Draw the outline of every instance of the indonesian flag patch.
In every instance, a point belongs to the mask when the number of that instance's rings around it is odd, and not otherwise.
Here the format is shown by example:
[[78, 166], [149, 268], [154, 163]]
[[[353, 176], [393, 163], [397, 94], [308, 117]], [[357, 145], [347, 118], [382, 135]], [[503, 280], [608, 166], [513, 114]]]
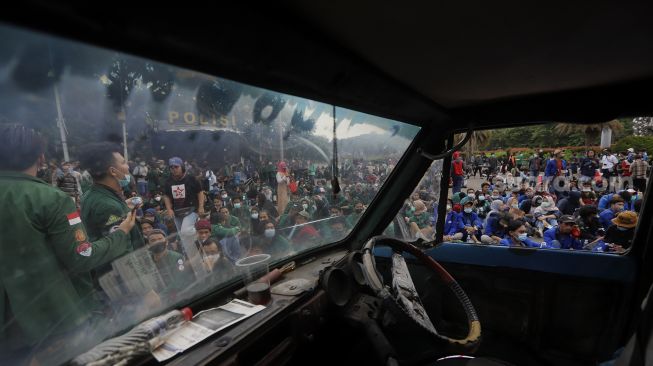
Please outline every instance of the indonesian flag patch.
[[85, 242], [80, 244], [76, 247], [76, 250], [77, 254], [87, 257], [91, 256], [92, 252], [92, 247], [90, 243], [89, 242]]
[[68, 214], [67, 217], [70, 227], [71, 226], [82, 223], [81, 222], [81, 219], [78, 212], [73, 212], [75, 213]]

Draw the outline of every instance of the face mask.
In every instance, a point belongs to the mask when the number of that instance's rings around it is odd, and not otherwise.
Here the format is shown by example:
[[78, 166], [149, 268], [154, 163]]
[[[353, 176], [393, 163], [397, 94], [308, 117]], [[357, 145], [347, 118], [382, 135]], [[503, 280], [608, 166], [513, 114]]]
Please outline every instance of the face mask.
[[156, 196], [155, 199], [155, 201], [158, 201], [156, 202], [161, 201], [161, 197], [160, 196]]
[[480, 201], [484, 201], [485, 200], [485, 196], [481, 195], [478, 197], [479, 202]]
[[68, 168], [67, 171], [69, 173], [71, 173], [75, 170], [72, 168]]
[[275, 233], [275, 229], [265, 229], [264, 233], [265, 237], [270, 238], [274, 237]]
[[224, 199], [225, 199], [229, 196], [226, 194], [224, 194], [220, 196]]
[[303, 209], [306, 210], [308, 208], [308, 204], [302, 204]]
[[518, 207], [518, 204], [512, 204], [511, 207], [517, 209], [518, 209], [519, 205]]
[[500, 196], [493, 195], [491, 196], [493, 200], [496, 200], [500, 198]]
[[518, 239], [521, 241], [525, 241], [527, 239], [528, 235], [527, 233], [522, 233], [518, 234]]
[[475, 199], [475, 194], [473, 193], [469, 194], [468, 193], [468, 197], [472, 198], [470, 199]]
[[207, 260], [214, 262], [220, 259], [220, 254], [212, 254], [214, 255], [210, 255], [206, 256]]
[[258, 219], [259, 214], [257, 213], [252, 213], [251, 216], [252, 219]]
[[629, 228], [621, 227], [617, 226], [617, 229], [620, 231], [627, 231], [628, 229]]
[[241, 208], [241, 204], [239, 203], [234, 203], [234, 208], [238, 209]]
[[470, 213], [472, 212], [472, 208], [464, 208], [464, 212], [466, 213]]
[[151, 253], [155, 254], [159, 254], [163, 252], [166, 248], [166, 242], [164, 241], [161, 241], [157, 242], [150, 244], [149, 248], [148, 248]]
[[447, 205], [446, 208], [449, 212], [452, 208], [452, 206], [451, 205]]

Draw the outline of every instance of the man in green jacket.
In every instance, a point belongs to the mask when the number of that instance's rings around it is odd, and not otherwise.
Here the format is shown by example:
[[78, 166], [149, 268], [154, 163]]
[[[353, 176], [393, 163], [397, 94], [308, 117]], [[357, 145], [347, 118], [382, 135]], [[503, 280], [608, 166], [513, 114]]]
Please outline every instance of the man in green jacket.
[[[117, 225], [123, 220], [134, 206], [128, 206], [123, 195], [123, 188], [129, 185], [130, 180], [129, 169], [127, 162], [122, 155], [120, 146], [107, 142], [87, 144], [82, 153], [82, 165], [92, 177], [94, 182], [91, 188], [81, 197], [81, 218], [86, 228], [90, 240], [94, 241], [106, 236], [117, 229]], [[145, 245], [143, 236], [137, 224], [130, 232], [130, 245], [127, 251], [132, 251]], [[93, 283], [81, 280], [76, 286], [81, 296], [89, 296], [93, 291]], [[103, 274], [111, 270], [110, 262], [116, 258], [106, 258], [106, 264], [93, 270], [94, 281]], [[99, 302], [94, 305], [99, 308]]]
[[228, 207], [220, 207], [218, 214], [218, 221], [216, 225], [212, 225], [211, 232], [212, 232], [212, 236], [219, 240], [220, 240], [226, 237], [234, 236], [240, 233], [241, 229], [241, 224], [237, 217], [230, 215]]
[[[72, 335], [87, 325], [91, 314], [75, 287], [72, 280], [88, 276], [90, 270], [125, 252], [130, 244], [127, 233], [134, 227], [135, 221], [132, 215], [128, 216], [113, 233], [97, 241], [90, 241], [74, 204], [68, 195], [36, 177], [37, 168], [45, 161], [45, 140], [33, 130], [17, 124], [0, 125], [0, 200], [5, 208], [0, 213], [0, 364], [15, 364], [34, 358], [42, 363], [61, 363], [79, 353], [81, 346], [73, 341]], [[87, 339], [93, 340], [92, 334]]]

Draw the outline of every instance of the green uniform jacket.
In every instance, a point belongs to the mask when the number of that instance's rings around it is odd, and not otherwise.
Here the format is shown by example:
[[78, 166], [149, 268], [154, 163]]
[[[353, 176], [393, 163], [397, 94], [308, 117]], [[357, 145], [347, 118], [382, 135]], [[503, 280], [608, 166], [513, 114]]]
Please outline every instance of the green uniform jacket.
[[[95, 184], [81, 197], [81, 217], [89, 235], [90, 240], [97, 240], [107, 235], [116, 229], [119, 224], [125, 219], [130, 210], [126, 203], [114, 192], [108, 187]], [[130, 232], [132, 245], [132, 249], [137, 249], [145, 246], [144, 240], [139, 228], [136, 224]]]
[[409, 215], [409, 222], [415, 222], [420, 229], [424, 228], [430, 225], [430, 221], [431, 217], [428, 211], [425, 211], [418, 215], [413, 214]]
[[241, 231], [241, 227], [240, 222], [235, 216], [230, 215], [229, 224], [227, 225], [223, 225], [219, 223], [215, 225], [211, 225], [212, 227], [212, 236], [220, 240], [228, 236], [233, 236], [237, 234], [237, 233]]
[[[118, 225], [125, 219], [130, 210], [125, 202], [111, 188], [101, 185], [95, 184], [81, 197], [81, 218], [87, 231], [90, 240], [95, 241], [108, 235], [112, 232], [116, 230]], [[136, 224], [130, 232], [130, 244], [127, 251], [130, 252], [145, 245], [142, 233]], [[94, 286], [92, 281], [88, 281], [89, 277], [84, 277], [74, 282], [77, 289], [81, 296], [88, 297], [92, 297]], [[105, 265], [97, 268], [94, 275], [98, 276], [111, 270], [110, 262], [126, 253], [115, 253], [116, 257], [109, 257], [104, 261]]]
[[0, 175], [0, 201], [3, 205], [0, 215], [0, 288], [2, 295], [0, 302], [0, 338], [15, 335], [16, 324], [24, 337], [20, 343], [35, 344], [45, 336], [63, 333], [84, 322], [89, 316], [89, 312], [73, 284], [73, 280], [90, 279], [89, 271], [126, 251], [130, 243], [126, 234], [121, 229], [98, 241], [90, 242], [74, 203], [67, 194], [37, 178], [20, 173], [3, 171]]
[[166, 254], [162, 257], [160, 261], [155, 262], [157, 267], [165, 285], [164, 296], [175, 296], [176, 293], [184, 289], [194, 282], [194, 276], [191, 269], [185, 265], [182, 255], [172, 250], [167, 250]]

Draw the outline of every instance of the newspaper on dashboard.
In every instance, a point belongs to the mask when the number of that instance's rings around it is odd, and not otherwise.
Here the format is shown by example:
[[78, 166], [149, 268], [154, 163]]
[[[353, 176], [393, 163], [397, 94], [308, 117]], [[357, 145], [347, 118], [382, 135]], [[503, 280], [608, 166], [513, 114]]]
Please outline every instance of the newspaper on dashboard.
[[200, 312], [191, 321], [187, 322], [171, 333], [164, 343], [153, 351], [152, 354], [158, 362], [164, 361], [186, 350], [210, 336], [231, 325], [243, 320], [265, 308], [265, 306], [251, 304], [241, 300], [235, 299], [230, 302], [222, 306]]

